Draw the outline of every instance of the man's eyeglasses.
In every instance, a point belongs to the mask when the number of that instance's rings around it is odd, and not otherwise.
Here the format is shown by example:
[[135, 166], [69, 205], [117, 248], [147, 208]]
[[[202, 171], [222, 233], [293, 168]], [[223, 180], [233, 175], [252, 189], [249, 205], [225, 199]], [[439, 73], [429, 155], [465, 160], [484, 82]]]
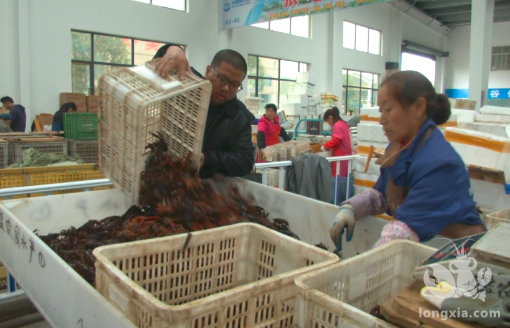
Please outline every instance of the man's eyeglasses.
[[219, 85], [222, 87], [229, 85], [229, 89], [232, 90], [232, 88], [238, 92], [242, 90], [243, 90], [243, 88], [242, 83], [238, 82], [232, 82], [227, 79], [224, 75], [217, 73], [212, 67], [211, 69], [214, 74], [215, 74]]

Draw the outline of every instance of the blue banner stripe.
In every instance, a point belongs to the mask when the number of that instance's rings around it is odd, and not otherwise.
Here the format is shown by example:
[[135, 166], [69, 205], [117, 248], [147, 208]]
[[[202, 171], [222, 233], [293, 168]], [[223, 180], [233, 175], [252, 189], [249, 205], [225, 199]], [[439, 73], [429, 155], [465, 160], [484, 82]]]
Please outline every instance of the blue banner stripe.
[[469, 89], [446, 89], [445, 92], [449, 99], [450, 98], [454, 98], [458, 99], [467, 98], [469, 97]]
[[[498, 89], [488, 89], [488, 99], [510, 99], [510, 88], [500, 88]], [[469, 89], [446, 89], [445, 94], [450, 98], [460, 99], [469, 98]]]

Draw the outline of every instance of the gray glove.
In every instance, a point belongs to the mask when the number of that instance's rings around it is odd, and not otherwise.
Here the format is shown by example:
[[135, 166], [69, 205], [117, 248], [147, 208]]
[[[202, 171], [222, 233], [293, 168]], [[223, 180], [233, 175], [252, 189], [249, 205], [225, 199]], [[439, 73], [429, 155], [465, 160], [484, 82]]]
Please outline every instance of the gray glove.
[[346, 204], [341, 206], [338, 213], [335, 218], [335, 221], [333, 225], [330, 229], [330, 236], [332, 240], [337, 247], [337, 252], [341, 252], [342, 242], [342, 238], [345, 228], [347, 228], [347, 241], [349, 242], [352, 238], [355, 222], [354, 209], [350, 204]]

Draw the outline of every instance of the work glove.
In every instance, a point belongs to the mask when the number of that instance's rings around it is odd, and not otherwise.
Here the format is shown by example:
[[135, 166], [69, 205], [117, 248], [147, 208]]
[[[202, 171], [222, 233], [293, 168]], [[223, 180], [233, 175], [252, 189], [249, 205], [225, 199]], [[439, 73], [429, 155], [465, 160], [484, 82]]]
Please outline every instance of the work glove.
[[327, 150], [323, 147], [325, 146], [321, 146], [321, 151], [324, 152]]
[[332, 240], [337, 248], [337, 253], [341, 252], [342, 248], [342, 237], [344, 233], [344, 229], [348, 228], [347, 229], [347, 234], [346, 238], [349, 243], [352, 238], [354, 229], [355, 222], [354, 209], [350, 204], [346, 204], [341, 206], [338, 213], [335, 218], [334, 224], [330, 229], [330, 235]]

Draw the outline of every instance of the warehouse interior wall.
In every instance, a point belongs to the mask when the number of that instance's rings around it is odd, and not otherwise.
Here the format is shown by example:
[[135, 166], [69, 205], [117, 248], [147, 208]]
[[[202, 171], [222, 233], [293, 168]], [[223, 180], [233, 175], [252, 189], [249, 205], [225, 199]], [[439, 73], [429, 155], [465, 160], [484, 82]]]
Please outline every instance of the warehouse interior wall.
[[[470, 36], [470, 26], [461, 26], [454, 29], [447, 37], [446, 48], [451, 54], [446, 60], [445, 85], [445, 89], [469, 89], [469, 58]], [[510, 22], [501, 22], [493, 24], [493, 35], [492, 46], [510, 46]], [[489, 88], [510, 88], [510, 71], [491, 71], [489, 75]]]
[[[377, 4], [312, 16], [311, 23], [311, 38], [304, 38], [252, 27], [247, 27], [230, 30], [221, 30], [219, 23], [220, 8], [218, 1], [189, 0], [187, 13], [128, 0], [3, 0], [0, 4], [0, 43], [0, 69], [0, 94], [13, 96], [16, 102], [26, 105], [29, 123], [38, 113], [53, 113], [58, 110], [60, 92], [71, 92], [71, 30], [79, 30], [166, 42], [172, 42], [186, 45], [190, 63], [202, 74], [216, 52], [229, 47], [246, 56], [250, 54], [306, 62], [317, 77], [316, 93], [332, 91], [341, 97], [342, 91], [342, 69], [352, 69], [384, 75], [386, 61], [400, 61], [401, 41], [405, 39], [439, 49], [444, 49], [445, 38], [433, 29], [387, 4]], [[344, 20], [382, 31], [383, 35], [381, 56], [374, 55], [344, 48], [342, 42]], [[442, 82], [443, 59], [439, 59], [437, 79]], [[246, 87], [239, 96], [246, 95]]]

